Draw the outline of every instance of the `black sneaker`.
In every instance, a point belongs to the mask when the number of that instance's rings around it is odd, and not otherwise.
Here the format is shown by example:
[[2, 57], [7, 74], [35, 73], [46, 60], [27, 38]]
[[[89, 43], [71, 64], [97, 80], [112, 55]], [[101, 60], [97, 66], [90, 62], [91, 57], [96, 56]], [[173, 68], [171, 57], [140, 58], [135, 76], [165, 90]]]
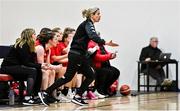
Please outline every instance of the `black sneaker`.
[[28, 100], [24, 99], [23, 101], [23, 105], [35, 105], [36, 104], [33, 98], [29, 98], [31, 99], [26, 99]]
[[40, 98], [36, 98], [35, 100], [34, 98], [34, 103], [37, 104], [42, 104], [41, 99]]
[[48, 99], [48, 94], [47, 93], [42, 91], [43, 92], [38, 92], [38, 96], [40, 97], [41, 101], [45, 106], [49, 106]]
[[60, 100], [57, 99], [52, 96], [49, 96], [47, 100], [49, 104], [50, 103], [56, 103], [60, 101]]
[[87, 103], [80, 97], [75, 97], [74, 95], [74, 97], [71, 101], [76, 104], [83, 106], [83, 105], [87, 105], [89, 103]]

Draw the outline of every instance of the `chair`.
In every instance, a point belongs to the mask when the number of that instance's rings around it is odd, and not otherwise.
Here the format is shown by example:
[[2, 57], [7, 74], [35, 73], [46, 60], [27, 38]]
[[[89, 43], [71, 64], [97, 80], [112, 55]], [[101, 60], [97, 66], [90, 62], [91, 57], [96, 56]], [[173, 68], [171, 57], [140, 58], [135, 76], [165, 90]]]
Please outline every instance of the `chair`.
[[[143, 63], [144, 65], [145, 63], [141, 61], [137, 61], [138, 63], [138, 92], [140, 92], [140, 88], [143, 87], [144, 87], [144, 92], [146, 87], [147, 91], [148, 92], [149, 92], [149, 88], [151, 87], [155, 87], [155, 91], [157, 91], [157, 88], [160, 86], [156, 85], [151, 85], [150, 82], [150, 76], [147, 72], [147, 74], [142, 72], [141, 68]], [[144, 82], [145, 83], [141, 84], [141, 78], [143, 76]], [[146, 62], [147, 68], [149, 68], [149, 64], [147, 63]]]

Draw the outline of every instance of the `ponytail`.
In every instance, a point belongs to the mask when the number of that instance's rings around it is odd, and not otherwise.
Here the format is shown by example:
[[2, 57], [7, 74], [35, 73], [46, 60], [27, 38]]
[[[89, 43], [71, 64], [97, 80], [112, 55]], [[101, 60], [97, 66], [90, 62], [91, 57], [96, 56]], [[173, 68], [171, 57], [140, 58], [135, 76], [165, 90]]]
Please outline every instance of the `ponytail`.
[[87, 15], [88, 10], [84, 9], [82, 12], [82, 14], [83, 18], [87, 17], [85, 18], [89, 17]]
[[82, 11], [82, 14], [83, 18], [87, 18], [87, 19], [91, 17], [91, 14], [94, 14], [100, 9], [96, 7], [93, 8], [85, 9]]

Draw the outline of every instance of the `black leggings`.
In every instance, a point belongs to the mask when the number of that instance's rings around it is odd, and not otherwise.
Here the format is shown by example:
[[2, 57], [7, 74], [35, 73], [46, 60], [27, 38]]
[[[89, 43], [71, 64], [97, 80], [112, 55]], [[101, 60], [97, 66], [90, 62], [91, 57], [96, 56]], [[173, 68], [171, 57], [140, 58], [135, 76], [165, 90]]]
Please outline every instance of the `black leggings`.
[[42, 82], [42, 70], [41, 69], [37, 69], [37, 73], [38, 73], [36, 77], [36, 80], [34, 84], [34, 96], [38, 96], [38, 93], [40, 90]]
[[13, 66], [2, 66], [1, 69], [2, 73], [6, 73], [11, 75], [15, 80], [27, 80], [27, 94], [28, 96], [32, 96], [34, 84], [35, 80], [36, 80], [37, 72], [36, 68], [29, 67], [21, 65], [17, 65]]
[[108, 67], [104, 67], [96, 69], [96, 79], [95, 84], [98, 91], [98, 92], [103, 93], [105, 93], [106, 94], [108, 90], [113, 83], [113, 82], [117, 80], [120, 74], [120, 71], [116, 68], [112, 66], [106, 66]]
[[82, 71], [82, 73], [86, 78], [82, 83], [80, 88], [77, 92], [77, 94], [81, 95], [88, 89], [89, 83], [90, 85], [93, 80], [94, 80], [95, 76], [93, 69], [91, 68], [88, 62], [88, 61], [84, 55], [75, 54], [71, 52], [68, 55], [68, 64], [67, 69], [64, 75], [64, 77], [58, 78], [56, 82], [51, 85], [46, 91], [49, 95], [50, 94], [56, 89], [64, 84], [69, 82], [70, 81], [71, 81], [74, 76], [76, 72], [80, 70], [81, 73]]

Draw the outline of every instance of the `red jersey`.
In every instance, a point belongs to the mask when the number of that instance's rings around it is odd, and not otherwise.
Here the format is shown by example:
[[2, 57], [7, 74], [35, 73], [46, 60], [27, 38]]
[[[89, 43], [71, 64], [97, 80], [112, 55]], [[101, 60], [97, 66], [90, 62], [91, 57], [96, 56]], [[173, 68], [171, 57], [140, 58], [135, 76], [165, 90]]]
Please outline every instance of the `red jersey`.
[[[62, 51], [67, 47], [64, 43], [65, 42], [59, 42], [56, 47], [52, 47], [51, 50], [51, 61], [52, 59], [51, 63], [55, 62], [57, 62], [53, 60], [52, 57], [53, 56], [55, 55], [56, 56], [64, 55], [67, 54]], [[63, 63], [63, 66], [67, 66], [67, 63]]]
[[[96, 52], [95, 56], [93, 56], [93, 64], [94, 64], [96, 68], [100, 68], [102, 63], [103, 62], [107, 61], [111, 59], [111, 54], [113, 53], [111, 53], [106, 50], [106, 54], [101, 54], [101, 50], [99, 48]], [[92, 48], [96, 46], [97, 44], [98, 46], [98, 44], [91, 40], [90, 41], [88, 44], [88, 48]]]

